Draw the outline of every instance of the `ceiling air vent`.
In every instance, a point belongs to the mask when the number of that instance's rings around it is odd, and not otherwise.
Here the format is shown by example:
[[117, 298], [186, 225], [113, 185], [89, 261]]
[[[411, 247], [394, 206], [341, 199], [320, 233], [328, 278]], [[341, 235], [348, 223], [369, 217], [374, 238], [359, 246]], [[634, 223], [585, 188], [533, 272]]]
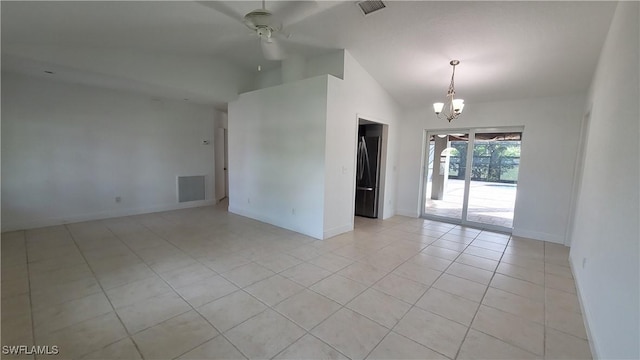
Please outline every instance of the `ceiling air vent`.
[[357, 4], [365, 15], [368, 15], [374, 12], [382, 9], [386, 7], [386, 6], [382, 1], [370, 0], [364, 0], [366, 1], [361, 1], [357, 2]]

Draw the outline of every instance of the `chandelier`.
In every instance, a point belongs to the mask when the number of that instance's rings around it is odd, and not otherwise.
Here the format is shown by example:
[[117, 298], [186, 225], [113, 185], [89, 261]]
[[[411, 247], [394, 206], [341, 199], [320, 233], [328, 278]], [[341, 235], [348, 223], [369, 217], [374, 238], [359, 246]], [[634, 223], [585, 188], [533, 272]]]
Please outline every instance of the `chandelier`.
[[462, 113], [464, 106], [464, 99], [454, 99], [455, 92], [454, 83], [455, 67], [461, 62], [458, 60], [452, 60], [449, 64], [453, 66], [453, 73], [452, 71], [451, 81], [447, 92], [446, 99], [444, 103], [434, 103], [433, 107], [436, 114], [439, 119], [443, 117], [447, 119], [450, 123], [452, 119], [456, 119]]

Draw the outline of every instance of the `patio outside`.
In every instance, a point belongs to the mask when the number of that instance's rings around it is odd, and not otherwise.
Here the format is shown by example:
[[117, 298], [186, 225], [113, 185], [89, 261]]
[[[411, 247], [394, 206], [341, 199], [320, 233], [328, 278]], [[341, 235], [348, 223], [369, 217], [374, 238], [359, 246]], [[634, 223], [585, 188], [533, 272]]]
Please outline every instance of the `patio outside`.
[[[469, 202], [467, 216], [467, 220], [480, 223], [494, 225], [509, 228], [513, 228], [513, 216], [517, 185], [513, 184], [492, 182], [476, 181], [470, 181], [470, 187]], [[462, 215], [462, 208], [464, 192], [464, 180], [448, 179], [445, 185], [443, 200], [434, 200], [427, 196], [425, 212], [426, 214], [457, 219], [461, 219]], [[426, 194], [431, 194], [431, 181], [427, 186], [427, 190]]]

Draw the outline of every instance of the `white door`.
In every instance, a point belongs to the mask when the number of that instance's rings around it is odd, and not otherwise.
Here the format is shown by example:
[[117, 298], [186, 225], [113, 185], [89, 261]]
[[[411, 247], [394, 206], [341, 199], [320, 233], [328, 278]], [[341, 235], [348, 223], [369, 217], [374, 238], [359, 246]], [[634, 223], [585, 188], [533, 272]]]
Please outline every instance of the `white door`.
[[215, 133], [215, 197], [218, 202], [226, 197], [226, 190], [227, 186], [226, 181], [226, 147], [225, 145], [226, 129], [222, 128], [216, 128]]

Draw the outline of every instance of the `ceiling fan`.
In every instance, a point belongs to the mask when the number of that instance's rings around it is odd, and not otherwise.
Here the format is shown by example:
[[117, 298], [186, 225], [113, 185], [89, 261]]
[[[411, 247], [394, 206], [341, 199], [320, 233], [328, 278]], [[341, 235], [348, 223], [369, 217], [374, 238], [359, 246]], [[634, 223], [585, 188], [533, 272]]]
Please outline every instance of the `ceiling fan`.
[[287, 55], [280, 41], [288, 41], [291, 35], [283, 31], [283, 24], [293, 24], [299, 21], [317, 5], [314, 1], [303, 1], [291, 2], [292, 5], [284, 9], [277, 15], [266, 9], [265, 0], [262, 0], [262, 8], [253, 10], [243, 16], [230, 7], [219, 1], [198, 1], [202, 4], [216, 10], [221, 13], [243, 24], [254, 32], [259, 37], [263, 55], [268, 60], [283, 60]]

